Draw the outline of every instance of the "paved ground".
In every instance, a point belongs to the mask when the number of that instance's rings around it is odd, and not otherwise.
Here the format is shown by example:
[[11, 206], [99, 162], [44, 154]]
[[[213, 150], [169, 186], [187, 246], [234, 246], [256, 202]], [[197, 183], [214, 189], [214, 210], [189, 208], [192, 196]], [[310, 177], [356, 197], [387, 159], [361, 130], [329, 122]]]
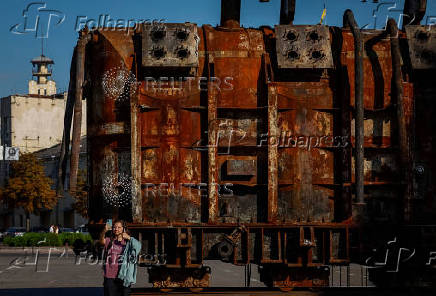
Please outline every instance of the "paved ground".
[[[27, 295], [62, 296], [76, 295], [84, 296], [91, 295], [96, 296], [103, 295], [102, 286], [102, 280], [103, 274], [101, 262], [90, 262], [76, 257], [71, 249], [60, 248], [52, 249], [47, 247], [38, 250], [29, 248], [0, 248], [0, 295], [17, 296]], [[245, 283], [245, 267], [237, 266], [216, 261], [206, 261], [205, 265], [210, 266], [212, 270], [211, 281], [211, 287], [243, 287]], [[347, 267], [337, 267], [331, 271], [330, 281], [336, 286], [347, 286]], [[351, 265], [349, 272], [349, 282], [351, 286], [360, 286], [362, 282], [366, 286], [366, 278], [360, 267]], [[137, 283], [134, 287], [152, 287], [148, 282], [147, 269], [143, 267], [138, 267]], [[260, 280], [256, 265], [252, 265], [252, 272], [250, 282], [250, 287], [264, 287]]]
[[[103, 274], [101, 262], [92, 262], [76, 258], [71, 249], [66, 249], [60, 248], [50, 250], [49, 248], [34, 249], [32, 255], [32, 248], [6, 248], [0, 249], [0, 295], [60, 295], [64, 296], [71, 295], [103, 295], [102, 290]], [[236, 266], [215, 261], [205, 262], [214, 271], [211, 277], [211, 285], [217, 287], [233, 287], [244, 286], [245, 279], [244, 274], [244, 267]], [[147, 268], [138, 266], [137, 283], [134, 287], [152, 287], [148, 281]], [[251, 286], [258, 287], [265, 287], [259, 280], [259, 275], [256, 268], [253, 268], [251, 280]], [[75, 288], [70, 290], [60, 289], [58, 288]], [[12, 292], [8, 289], [19, 289]], [[86, 287], [93, 289], [82, 289]], [[32, 291], [26, 290], [32, 288]]]

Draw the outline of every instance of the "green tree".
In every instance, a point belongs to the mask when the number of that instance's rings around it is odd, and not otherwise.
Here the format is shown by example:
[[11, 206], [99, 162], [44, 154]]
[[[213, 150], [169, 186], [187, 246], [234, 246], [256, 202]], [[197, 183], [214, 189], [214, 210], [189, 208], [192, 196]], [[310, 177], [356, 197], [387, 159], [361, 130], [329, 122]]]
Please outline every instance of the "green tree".
[[32, 213], [39, 214], [39, 211], [43, 209], [53, 209], [57, 203], [59, 198], [51, 187], [53, 182], [50, 178], [45, 175], [44, 168], [40, 160], [31, 153], [22, 153], [18, 161], [11, 161], [10, 170], [10, 176], [4, 188], [0, 188], [0, 200], [7, 204], [9, 208], [23, 208], [26, 214], [26, 225], [27, 231], [29, 231], [30, 225], [30, 214]]
[[88, 194], [87, 189], [86, 170], [79, 170], [78, 175], [76, 191], [74, 197], [75, 201], [72, 206], [73, 209], [82, 216], [86, 218], [88, 217]]

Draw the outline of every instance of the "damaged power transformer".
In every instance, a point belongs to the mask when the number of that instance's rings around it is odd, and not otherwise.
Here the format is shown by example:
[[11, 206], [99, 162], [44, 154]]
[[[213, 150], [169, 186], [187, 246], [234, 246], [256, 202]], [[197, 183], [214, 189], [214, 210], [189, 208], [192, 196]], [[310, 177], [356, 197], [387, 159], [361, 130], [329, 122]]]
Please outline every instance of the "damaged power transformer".
[[[329, 267], [353, 263], [364, 264], [372, 249], [396, 235], [404, 242], [422, 242], [435, 222], [436, 204], [434, 193], [436, 166], [432, 148], [435, 139], [436, 93], [436, 30], [419, 24], [419, 16], [401, 30], [391, 18], [384, 30], [360, 30], [350, 9], [344, 12], [344, 27], [292, 25], [296, 1], [282, 0], [281, 23], [275, 27], [244, 28], [239, 25], [240, 0], [222, 0], [221, 25], [216, 27], [186, 23], [146, 23], [133, 33], [122, 30], [82, 30], [72, 61], [70, 88], [65, 119], [65, 135], [70, 135], [71, 122], [74, 114], [74, 130], [80, 130], [80, 114], [72, 111], [87, 97], [88, 170], [90, 230], [98, 234], [107, 218], [121, 218], [127, 220], [134, 235], [141, 240], [144, 254], [165, 255], [164, 263], [149, 268], [149, 277], [154, 287], [165, 289], [182, 287], [195, 288], [208, 287], [211, 270], [203, 260], [221, 260], [235, 265], [259, 264], [262, 281], [269, 286], [287, 290], [297, 287], [329, 287]], [[70, 139], [65, 136], [60, 165], [65, 169]], [[73, 137], [71, 168], [76, 168], [78, 139]], [[72, 169], [70, 176], [71, 191], [75, 190], [77, 171]], [[407, 5], [425, 11], [425, 0], [416, 6]], [[418, 279], [423, 282], [428, 281], [427, 274]]]

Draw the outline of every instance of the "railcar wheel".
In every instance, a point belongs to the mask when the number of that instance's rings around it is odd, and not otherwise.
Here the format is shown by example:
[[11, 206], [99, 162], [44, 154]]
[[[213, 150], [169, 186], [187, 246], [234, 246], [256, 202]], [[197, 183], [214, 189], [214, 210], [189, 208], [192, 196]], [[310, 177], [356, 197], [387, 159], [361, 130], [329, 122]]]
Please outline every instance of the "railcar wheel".
[[289, 292], [293, 290], [295, 288], [293, 287], [279, 287], [280, 291], [283, 292]]

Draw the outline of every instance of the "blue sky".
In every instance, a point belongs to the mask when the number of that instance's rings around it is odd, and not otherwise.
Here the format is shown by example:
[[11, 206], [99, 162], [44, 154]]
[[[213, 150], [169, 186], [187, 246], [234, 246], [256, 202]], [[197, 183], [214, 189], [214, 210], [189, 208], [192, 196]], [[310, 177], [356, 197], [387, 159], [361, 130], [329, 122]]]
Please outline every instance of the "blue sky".
[[[41, 54], [41, 38], [37, 38], [35, 32], [31, 31], [32, 27], [28, 20], [27, 30], [23, 31], [23, 10], [31, 3], [39, 2], [45, 3], [45, 7], [40, 14], [48, 15], [46, 11], [51, 9], [53, 14], [48, 32], [48, 38], [44, 39], [44, 54], [55, 61], [53, 78], [56, 82], [59, 90], [67, 89], [69, 78], [69, 68], [72, 52], [77, 39], [76, 22], [78, 17], [97, 20], [101, 14], [109, 15], [113, 20], [144, 19], [163, 19], [167, 22], [183, 22], [187, 21], [199, 24], [205, 24], [218, 25], [220, 17], [220, 0], [107, 0], [103, 1], [81, 0], [38, 0], [34, 1], [22, 0], [1, 0], [4, 6], [0, 13], [0, 37], [2, 41], [0, 49], [1, 57], [0, 80], [0, 97], [16, 93], [27, 93], [27, 82], [31, 77], [31, 59]], [[363, 2], [359, 0], [297, 0], [296, 7], [295, 24], [315, 24], [319, 22], [324, 4], [327, 8], [326, 24], [333, 26], [341, 26], [343, 12], [348, 8], [353, 10], [359, 26], [368, 25], [370, 29], [374, 27], [374, 20], [373, 13], [377, 10], [377, 28], [382, 28], [388, 15], [398, 19], [403, 6], [404, 0], [379, 0], [387, 3], [379, 7], [370, 0]], [[261, 25], [273, 26], [278, 23], [279, 17], [280, 0], [271, 0], [267, 3], [261, 3], [257, 0], [242, 0], [241, 17], [241, 24], [245, 27], [257, 27]], [[436, 0], [428, 0], [427, 5], [427, 16], [436, 16]], [[28, 12], [28, 19], [36, 19], [36, 9]], [[20, 23], [15, 32], [26, 32], [23, 34], [16, 34], [11, 32], [11, 27]], [[56, 25], [63, 15], [65, 20], [60, 24]], [[40, 17], [41, 25], [48, 18]], [[430, 20], [435, 24], [436, 18]]]

